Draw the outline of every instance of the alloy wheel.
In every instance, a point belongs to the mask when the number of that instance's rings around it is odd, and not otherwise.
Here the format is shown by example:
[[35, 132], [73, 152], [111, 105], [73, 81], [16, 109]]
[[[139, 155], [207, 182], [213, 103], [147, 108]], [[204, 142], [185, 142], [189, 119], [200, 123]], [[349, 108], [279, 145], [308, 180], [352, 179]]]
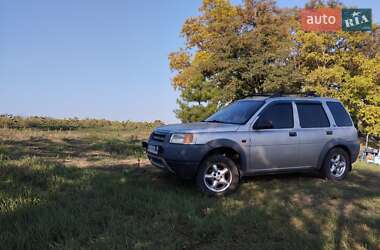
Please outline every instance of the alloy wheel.
[[346, 170], [347, 164], [345, 157], [341, 154], [336, 154], [332, 156], [330, 160], [330, 172], [333, 176], [338, 178], [342, 176]]
[[214, 192], [222, 192], [228, 189], [232, 182], [232, 174], [230, 169], [224, 166], [214, 163], [207, 168], [206, 169], [204, 173], [203, 180], [205, 184], [208, 189]]

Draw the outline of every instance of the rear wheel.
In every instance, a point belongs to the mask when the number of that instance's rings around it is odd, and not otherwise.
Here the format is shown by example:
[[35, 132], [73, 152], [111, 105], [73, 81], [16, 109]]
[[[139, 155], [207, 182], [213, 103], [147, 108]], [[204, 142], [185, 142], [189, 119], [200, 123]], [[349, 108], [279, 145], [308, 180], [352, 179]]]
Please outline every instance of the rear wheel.
[[346, 176], [351, 166], [351, 164], [350, 159], [348, 154], [344, 149], [340, 148], [332, 148], [334, 149], [330, 150], [324, 162], [323, 169], [324, 176], [329, 179], [338, 181], [343, 180]]
[[234, 191], [238, 188], [239, 184], [239, 174], [238, 169], [234, 161], [227, 157], [223, 155], [213, 155], [206, 159], [201, 166], [198, 172], [196, 180], [197, 184], [201, 191], [207, 194], [216, 196], [223, 195], [230, 193]]

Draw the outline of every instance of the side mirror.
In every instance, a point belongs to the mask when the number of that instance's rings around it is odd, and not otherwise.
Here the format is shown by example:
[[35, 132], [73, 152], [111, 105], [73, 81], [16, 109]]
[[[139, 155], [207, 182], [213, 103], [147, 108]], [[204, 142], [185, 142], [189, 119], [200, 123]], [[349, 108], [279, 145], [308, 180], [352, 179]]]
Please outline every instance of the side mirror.
[[271, 129], [273, 128], [273, 124], [271, 120], [264, 119], [262, 120], [260, 119], [254, 124], [253, 129], [259, 130], [260, 129]]

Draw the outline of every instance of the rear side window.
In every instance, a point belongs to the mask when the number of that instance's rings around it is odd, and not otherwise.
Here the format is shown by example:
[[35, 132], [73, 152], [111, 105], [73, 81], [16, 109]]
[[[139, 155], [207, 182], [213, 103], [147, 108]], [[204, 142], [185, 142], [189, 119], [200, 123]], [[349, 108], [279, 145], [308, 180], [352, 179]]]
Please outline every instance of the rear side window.
[[297, 103], [297, 108], [299, 116], [300, 124], [301, 128], [314, 128], [329, 127], [330, 123], [321, 103]]
[[353, 125], [351, 120], [348, 114], [342, 104], [338, 102], [327, 102], [327, 104], [332, 114], [336, 124], [338, 127], [351, 126]]
[[259, 123], [264, 120], [268, 120], [272, 122], [273, 128], [274, 129], [294, 128], [293, 113], [292, 104], [290, 103], [279, 103], [271, 106], [264, 110], [264, 111], [260, 116], [259, 120], [257, 122]]

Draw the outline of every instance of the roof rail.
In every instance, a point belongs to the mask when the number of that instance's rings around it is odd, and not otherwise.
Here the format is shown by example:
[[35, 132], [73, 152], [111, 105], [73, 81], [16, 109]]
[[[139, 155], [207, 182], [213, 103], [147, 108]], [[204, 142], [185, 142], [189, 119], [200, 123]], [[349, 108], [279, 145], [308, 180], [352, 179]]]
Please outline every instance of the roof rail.
[[277, 92], [270, 95], [269, 98], [282, 97], [282, 96], [293, 95], [297, 95], [307, 97], [319, 97], [319, 95], [317, 95], [315, 91], [301, 92], [287, 92], [279, 91], [281, 92]]
[[249, 96], [267, 96], [268, 97], [272, 95], [271, 93], [264, 93], [258, 94], [260, 93], [253, 93], [255, 94], [246, 95]]
[[305, 92], [305, 96], [310, 97], [321, 97], [314, 91], [308, 91], [310, 92]]
[[269, 97], [271, 98], [280, 97], [284, 95], [284, 92], [282, 91], [278, 92], [276, 92], [270, 95]]
[[280, 92], [268, 93], [260, 93], [262, 94], [256, 93], [252, 94], [245, 97], [251, 97], [258, 96], [270, 98], [283, 97], [293, 95], [307, 97], [320, 97], [315, 91], [299, 92], [290, 92], [278, 91]]

